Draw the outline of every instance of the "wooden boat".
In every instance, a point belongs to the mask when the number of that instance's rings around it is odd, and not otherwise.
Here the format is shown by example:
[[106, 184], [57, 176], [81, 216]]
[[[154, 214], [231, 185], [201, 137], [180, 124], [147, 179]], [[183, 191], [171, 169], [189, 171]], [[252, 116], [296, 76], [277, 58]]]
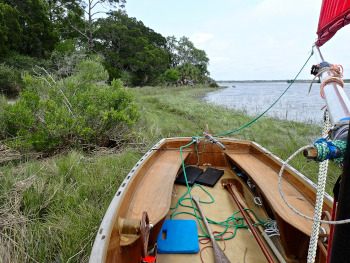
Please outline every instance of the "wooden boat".
[[[344, 167], [339, 192], [333, 206], [333, 199], [328, 195], [318, 191], [312, 182], [270, 152], [254, 142], [225, 138], [214, 138], [207, 133], [199, 142], [197, 138], [173, 138], [163, 139], [149, 151], [145, 155], [135, 166], [124, 180], [107, 210], [97, 234], [89, 262], [116, 262], [120, 263], [141, 262], [216, 262], [320, 262], [349, 262], [350, 254], [348, 247], [350, 232], [350, 224], [334, 226], [334, 235], [331, 234], [332, 228], [325, 224], [318, 225], [312, 222], [322, 213], [314, 213], [314, 204], [321, 208], [329, 224], [330, 214], [337, 220], [350, 219], [350, 155], [345, 155]], [[322, 92], [326, 101], [332, 127], [328, 140], [346, 140], [350, 146], [350, 139], [348, 135], [350, 115], [350, 102], [342, 89], [339, 71], [330, 66], [322, 72], [317, 73], [322, 82]], [[321, 62], [325, 62], [318, 48], [331, 38], [338, 29], [350, 23], [350, 0], [323, 0], [318, 29], [318, 40], [314, 47], [319, 53]], [[174, 182], [180, 182], [179, 178], [187, 178], [187, 167], [195, 167], [202, 170], [204, 175], [214, 170], [220, 172], [221, 178], [211, 186], [189, 186], [189, 180], [185, 180], [185, 186]], [[194, 231], [189, 227], [176, 228], [177, 235], [170, 234], [174, 229], [163, 227], [169, 223], [173, 228], [175, 220], [182, 221], [195, 220]], [[188, 251], [180, 250], [177, 246], [188, 245], [186, 239], [189, 232], [195, 240]], [[197, 235], [209, 236], [214, 249], [206, 249], [205, 241], [198, 239]], [[172, 238], [172, 246], [161, 248], [162, 243]], [[321, 71], [321, 64], [313, 67], [312, 72]], [[204, 226], [200, 217], [213, 224]], [[211, 233], [222, 233], [216, 235], [216, 241]], [[285, 168], [282, 178], [279, 172]], [[211, 195], [215, 201], [210, 203]], [[305, 216], [314, 219], [308, 221]], [[329, 246], [332, 236], [334, 241]], [[199, 198], [203, 203], [197, 204]]]
[[[152, 249], [155, 245], [165, 219], [169, 219], [173, 212], [170, 208], [176, 205], [180, 198], [187, 190], [187, 186], [173, 184], [183, 169], [182, 158], [185, 166], [194, 165], [205, 170], [209, 167], [224, 171], [223, 175], [213, 188], [205, 186], [202, 187], [214, 197], [215, 202], [211, 204], [202, 204], [206, 217], [214, 221], [224, 221], [235, 212], [239, 211], [230, 194], [221, 184], [222, 179], [231, 179], [233, 183], [232, 188], [243, 204], [252, 210], [261, 220], [266, 221], [269, 217], [276, 221], [279, 231], [279, 236], [271, 237], [272, 247], [262, 236], [262, 232], [258, 232], [274, 262], [281, 262], [276, 256], [276, 252], [287, 262], [306, 262], [306, 258], [312, 222], [296, 214], [285, 204], [278, 190], [278, 174], [284, 161], [254, 142], [225, 138], [218, 139], [226, 147], [225, 151], [209, 141], [202, 140], [183, 149], [181, 159], [180, 148], [193, 142], [193, 138], [170, 138], [162, 140], [149, 151], [134, 167], [121, 185], [108, 209], [99, 229], [91, 255], [90, 262], [140, 262], [141, 254]], [[308, 216], [313, 217], [316, 190], [314, 184], [300, 173], [289, 166], [284, 171], [282, 182], [282, 188], [285, 196], [290, 204]], [[231, 262], [268, 262], [254, 237], [247, 228], [238, 229], [235, 237], [225, 242], [226, 248], [224, 252]], [[202, 262], [199, 253], [191, 254], [157, 254], [157, 262]], [[148, 215], [149, 221], [153, 226], [149, 232], [149, 237], [141, 231], [140, 224], [145, 226], [146, 221], [141, 223], [145, 211]], [[199, 196], [200, 200], [206, 201], [210, 199], [207, 193], [195, 185], [191, 193]], [[320, 242], [317, 257], [318, 262], [324, 262], [326, 254], [325, 244]], [[204, 262], [214, 262], [214, 254], [207, 248], [202, 255]], [[324, 202], [324, 211], [331, 212], [332, 206], [332, 198], [328, 196]], [[192, 215], [180, 214], [174, 219], [196, 219]], [[222, 232], [225, 227], [218, 225], [212, 225], [212, 230]], [[177, 211], [193, 212], [193, 208], [181, 207]], [[259, 198], [261, 205], [256, 205], [253, 200]], [[198, 225], [198, 233], [203, 234], [202, 229]], [[326, 232], [330, 229], [325, 224], [324, 228]], [[200, 249], [207, 245], [199, 244]], [[190, 199], [186, 202], [191, 207]], [[218, 241], [223, 248], [223, 241]]]

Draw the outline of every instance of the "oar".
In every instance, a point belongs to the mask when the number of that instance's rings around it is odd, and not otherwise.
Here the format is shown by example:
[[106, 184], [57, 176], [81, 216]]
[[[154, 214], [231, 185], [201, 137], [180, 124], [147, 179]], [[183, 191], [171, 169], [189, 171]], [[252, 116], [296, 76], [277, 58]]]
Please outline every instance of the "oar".
[[206, 218], [202, 209], [200, 205], [199, 198], [198, 196], [192, 196], [193, 201], [195, 202], [198, 208], [202, 218], [208, 231], [210, 239], [212, 243], [214, 255], [214, 259], [215, 263], [230, 263], [229, 259], [226, 256], [217, 243], [213, 234], [212, 233]]
[[[226, 183], [231, 185], [231, 189], [235, 194], [239, 202], [243, 208], [243, 209], [247, 209], [248, 207], [243, 196], [243, 189], [241, 184], [235, 179], [225, 179], [221, 180], [221, 182], [224, 187]], [[261, 225], [258, 225], [258, 229], [259, 229], [261, 234], [264, 238], [277, 258], [280, 262], [281, 263], [286, 263], [285, 259], [283, 257], [271, 239], [266, 233]], [[258, 221], [253, 214], [250, 216], [254, 223], [258, 223]], [[247, 212], [250, 213], [249, 209]]]
[[229, 179], [222, 179], [221, 182], [222, 186], [226, 188], [229, 192], [233, 198], [240, 211], [247, 223], [251, 231], [259, 245], [261, 249], [269, 263], [273, 263], [273, 260], [266, 248], [264, 244], [262, 242], [256, 231], [256, 230], [250, 221], [247, 214], [244, 210], [243, 206], [246, 206], [245, 201], [244, 203], [243, 199], [238, 190], [238, 194], [233, 192], [232, 186], [235, 186], [235, 179], [231, 179], [227, 178]]

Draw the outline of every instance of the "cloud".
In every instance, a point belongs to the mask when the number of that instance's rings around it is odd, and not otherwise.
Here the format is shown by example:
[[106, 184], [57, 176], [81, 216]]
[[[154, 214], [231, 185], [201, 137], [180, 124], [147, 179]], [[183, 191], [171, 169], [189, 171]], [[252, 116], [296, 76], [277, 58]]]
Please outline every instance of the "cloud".
[[190, 35], [190, 39], [195, 45], [198, 44], [205, 42], [210, 39], [214, 37], [212, 34], [206, 33], [194, 33], [191, 37]]

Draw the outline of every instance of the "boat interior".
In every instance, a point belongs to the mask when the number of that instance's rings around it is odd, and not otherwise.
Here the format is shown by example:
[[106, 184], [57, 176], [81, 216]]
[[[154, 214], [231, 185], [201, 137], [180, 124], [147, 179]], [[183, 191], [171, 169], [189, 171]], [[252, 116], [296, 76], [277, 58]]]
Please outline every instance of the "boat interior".
[[[167, 238], [168, 232], [161, 230], [165, 220], [194, 220], [197, 226], [199, 251], [194, 253], [157, 253], [157, 263], [188, 262], [214, 262], [214, 255], [209, 238], [205, 237], [204, 231], [209, 233], [202, 220], [196, 220], [200, 215], [198, 210], [194, 211], [190, 196], [198, 196], [201, 202], [201, 206], [219, 245], [230, 262], [269, 262], [253, 234], [243, 219], [238, 206], [226, 188], [230, 187], [253, 224], [268, 253], [275, 262], [306, 262], [312, 222], [298, 215], [290, 209], [282, 199], [278, 185], [278, 176], [282, 163], [278, 158], [258, 145], [249, 141], [229, 139], [220, 139], [221, 143], [226, 147], [225, 151], [212, 143], [203, 140], [198, 143], [192, 143], [192, 138], [165, 139], [156, 145], [134, 168], [131, 175], [126, 178], [117, 194], [121, 198], [115, 213], [111, 230], [107, 237], [109, 242], [105, 250], [105, 262], [137, 262], [148, 253], [155, 253], [160, 244], [159, 240]], [[307, 216], [313, 217], [316, 193], [313, 184], [291, 167], [286, 167], [281, 183], [284, 196], [291, 205]], [[176, 183], [183, 174], [183, 167], [192, 167], [202, 169], [205, 173], [209, 168], [221, 174], [213, 187], [194, 183], [192, 187]], [[324, 262], [326, 255], [328, 226], [320, 225], [324, 231], [324, 242], [319, 241], [317, 252], [316, 262]], [[323, 208], [325, 216], [331, 211], [332, 201], [325, 198]], [[180, 230], [180, 237], [189, 231], [185, 228]], [[179, 244], [184, 241], [174, 240]], [[137, 228], [141, 224], [141, 231]]]

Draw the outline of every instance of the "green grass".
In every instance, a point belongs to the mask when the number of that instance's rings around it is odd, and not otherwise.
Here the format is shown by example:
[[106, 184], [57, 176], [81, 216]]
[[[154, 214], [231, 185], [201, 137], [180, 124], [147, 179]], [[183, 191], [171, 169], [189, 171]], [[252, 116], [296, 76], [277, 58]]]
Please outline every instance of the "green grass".
[[0, 223], [1, 227], [0, 244], [5, 244], [3, 253], [9, 255], [12, 262], [87, 262], [91, 246], [102, 218], [112, 198], [126, 175], [136, 162], [141, 158], [140, 154], [133, 151], [127, 150], [122, 153], [98, 156], [87, 156], [80, 152], [72, 151], [66, 156], [61, 156], [39, 161], [29, 161], [25, 163], [15, 165], [9, 164], [1, 168], [0, 173], [1, 195], [0, 204]]
[[[218, 134], [233, 131], [245, 125], [253, 120], [257, 116], [247, 116], [246, 112], [242, 111], [229, 110], [223, 107], [206, 104], [201, 99], [206, 93], [215, 90], [212, 88], [197, 86], [193, 88], [181, 87], [160, 87], [162, 88], [149, 87], [137, 88], [133, 90], [140, 105], [143, 118], [138, 124], [137, 128], [142, 138], [147, 138], [150, 146], [160, 139], [165, 137], [188, 136], [195, 136], [202, 135], [206, 124], [208, 124], [211, 134]], [[288, 121], [280, 120], [276, 118], [261, 117], [249, 126], [235, 133], [228, 135], [231, 137], [255, 141], [282, 159], [286, 159], [300, 147], [313, 143], [320, 137], [322, 130], [319, 126]], [[306, 163], [305, 158], [299, 155], [295, 161], [290, 162], [294, 167], [314, 181], [317, 180], [318, 163], [313, 162]], [[332, 186], [340, 172], [333, 164], [330, 170], [329, 180], [330, 184], [327, 185], [327, 192], [331, 192]]]
[[[186, 87], [145, 87], [132, 89], [142, 112], [142, 117], [135, 127], [136, 143], [139, 148], [134, 149], [135, 144], [128, 146], [120, 153], [111, 152], [90, 154], [88, 155], [74, 150], [65, 155], [57, 156], [41, 160], [31, 160], [7, 164], [0, 167], [0, 251], [4, 262], [87, 262], [96, 233], [104, 213], [123, 179], [145, 151], [162, 138], [166, 137], [202, 135], [206, 123], [213, 134], [222, 133], [234, 130], [251, 121], [255, 116], [248, 116], [244, 113], [207, 104], [201, 101], [205, 93], [216, 90], [212, 88], [196, 86], [192, 88]], [[320, 137], [321, 127], [263, 117], [250, 126], [230, 136], [255, 141], [282, 158], [285, 159], [302, 146], [313, 142]], [[317, 176], [317, 164], [313, 162], [306, 163], [305, 158], [300, 156], [291, 164], [315, 181]], [[331, 191], [331, 185], [341, 171], [332, 164], [327, 191]]]

